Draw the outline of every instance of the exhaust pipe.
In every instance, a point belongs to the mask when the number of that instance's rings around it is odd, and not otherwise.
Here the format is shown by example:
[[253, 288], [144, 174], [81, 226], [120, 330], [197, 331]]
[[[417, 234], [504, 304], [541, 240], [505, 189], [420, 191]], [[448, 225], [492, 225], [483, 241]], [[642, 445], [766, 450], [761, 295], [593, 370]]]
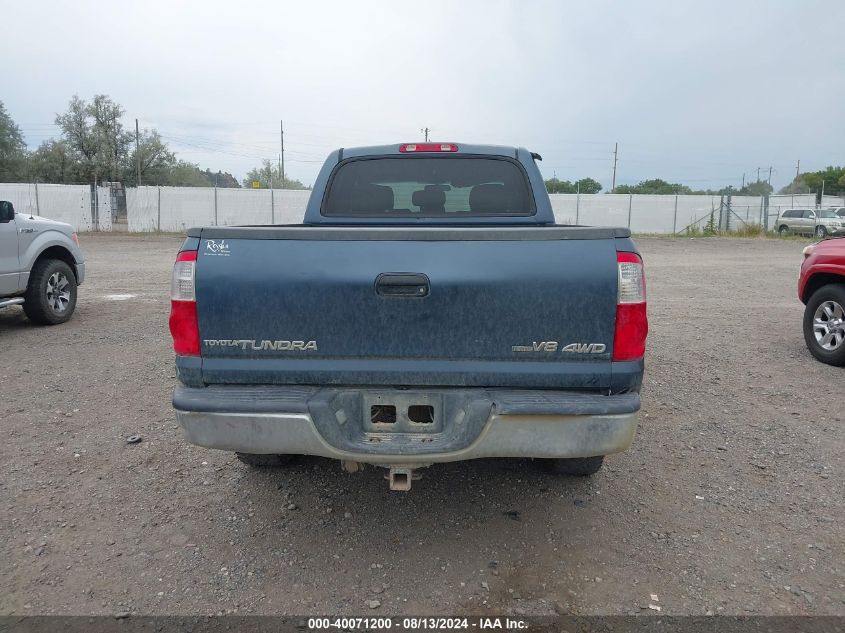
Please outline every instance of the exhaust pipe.
[[408, 491], [411, 489], [411, 485], [414, 474], [414, 470], [411, 468], [403, 468], [390, 468], [388, 476], [389, 484], [390, 489], [394, 491]]

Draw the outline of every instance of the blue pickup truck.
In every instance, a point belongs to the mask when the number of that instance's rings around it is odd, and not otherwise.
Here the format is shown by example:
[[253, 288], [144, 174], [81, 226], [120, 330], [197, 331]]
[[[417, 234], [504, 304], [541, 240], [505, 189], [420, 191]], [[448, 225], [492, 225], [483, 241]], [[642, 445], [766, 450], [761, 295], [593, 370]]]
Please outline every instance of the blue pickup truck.
[[387, 468], [391, 489], [408, 490], [417, 469], [441, 462], [491, 457], [535, 458], [559, 473], [589, 475], [600, 469], [604, 455], [626, 450], [634, 436], [640, 402], [647, 324], [643, 263], [627, 229], [557, 225], [536, 161], [541, 157], [522, 148], [448, 143], [409, 143], [396, 145], [339, 149], [330, 155], [318, 175], [302, 225], [191, 228], [173, 266], [171, 324], [179, 383], [172, 398], [177, 417], [190, 443], [236, 452], [241, 460], [253, 466], [280, 465], [296, 454], [337, 458], [351, 473], [369, 464]]

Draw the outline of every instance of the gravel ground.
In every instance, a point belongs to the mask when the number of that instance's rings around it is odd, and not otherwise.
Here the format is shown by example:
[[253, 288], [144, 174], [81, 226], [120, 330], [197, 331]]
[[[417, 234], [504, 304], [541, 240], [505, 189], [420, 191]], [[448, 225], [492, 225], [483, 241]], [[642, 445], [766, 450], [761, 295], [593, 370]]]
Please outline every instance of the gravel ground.
[[[379, 469], [350, 476], [332, 461], [307, 458], [284, 470], [253, 471], [226, 453], [188, 446], [175, 423], [169, 400], [175, 380], [167, 325], [169, 276], [179, 237], [82, 236], [89, 272], [73, 321], [51, 329], [31, 326], [17, 307], [0, 311], [0, 412], [4, 439], [0, 447], [0, 604], [1, 614], [203, 614], [226, 613], [295, 614], [406, 613], [615, 614], [655, 613], [650, 604], [669, 614], [845, 614], [845, 495], [843, 491], [843, 370], [816, 363], [805, 349], [795, 285], [802, 241], [640, 238], [649, 277], [650, 336], [641, 425], [632, 449], [607, 460], [605, 468], [591, 479], [554, 477], [525, 460], [487, 460], [430, 467], [409, 494], [391, 493]], [[127, 445], [126, 436], [143, 435], [141, 444]]]

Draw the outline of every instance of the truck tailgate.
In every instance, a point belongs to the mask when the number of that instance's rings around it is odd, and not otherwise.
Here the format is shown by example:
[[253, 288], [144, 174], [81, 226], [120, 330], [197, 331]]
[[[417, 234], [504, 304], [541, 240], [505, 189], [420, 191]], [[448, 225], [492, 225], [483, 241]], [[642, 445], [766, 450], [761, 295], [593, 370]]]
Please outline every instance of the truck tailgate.
[[202, 229], [195, 280], [204, 383], [358, 385], [415, 385], [603, 389], [610, 385], [617, 290], [616, 242], [612, 230], [541, 227], [483, 229], [468, 227], [440, 228], [282, 227], [259, 229]]

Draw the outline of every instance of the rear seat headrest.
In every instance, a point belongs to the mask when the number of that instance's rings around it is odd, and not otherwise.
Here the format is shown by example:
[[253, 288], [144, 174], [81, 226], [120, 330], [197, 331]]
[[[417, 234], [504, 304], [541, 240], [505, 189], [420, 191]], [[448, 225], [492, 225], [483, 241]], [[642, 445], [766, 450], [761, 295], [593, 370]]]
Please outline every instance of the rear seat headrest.
[[492, 183], [473, 186], [470, 192], [469, 200], [470, 210], [473, 212], [479, 212], [498, 213], [513, 210], [509, 201], [510, 196], [507, 196], [505, 185]]
[[428, 186], [423, 190], [418, 190], [413, 192], [412, 197], [412, 204], [423, 209], [431, 207], [437, 207], [442, 208], [445, 204], [446, 197], [445, 192], [441, 189]]
[[373, 184], [358, 185], [352, 189], [350, 205], [353, 212], [358, 213], [364, 213], [381, 212], [392, 210], [394, 205], [394, 195], [392, 187]]

